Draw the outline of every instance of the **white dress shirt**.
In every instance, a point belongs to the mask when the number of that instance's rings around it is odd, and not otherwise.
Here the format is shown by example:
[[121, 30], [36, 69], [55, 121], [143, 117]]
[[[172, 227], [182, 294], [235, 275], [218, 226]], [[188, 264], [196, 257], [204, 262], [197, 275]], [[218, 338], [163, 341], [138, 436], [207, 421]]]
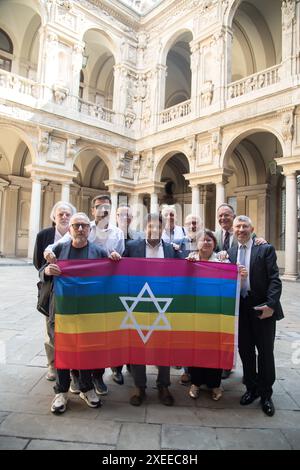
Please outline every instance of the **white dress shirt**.
[[164, 258], [164, 252], [162, 242], [160, 241], [157, 245], [153, 247], [149, 244], [147, 240], [146, 241], [146, 258]]
[[[244, 281], [248, 292], [249, 291], [251, 290], [250, 281], [250, 265], [251, 251], [253, 244], [253, 240], [254, 239], [250, 238], [247, 243], [243, 244], [245, 247], [246, 245], [245, 254], [245, 266], [247, 270], [248, 274], [247, 278]], [[237, 262], [240, 263], [240, 248], [242, 245], [241, 243], [238, 243], [238, 251]]]
[[164, 229], [162, 233], [162, 240], [166, 241], [166, 242], [170, 243], [175, 240], [180, 240], [184, 238], [185, 234], [185, 229], [181, 226], [175, 225], [173, 230], [170, 232], [169, 228], [168, 230]]
[[[90, 242], [94, 243], [105, 250], [108, 256], [114, 251], [118, 252], [121, 256], [123, 253], [125, 248], [124, 235], [122, 230], [115, 226], [108, 224], [108, 227], [105, 229], [99, 229], [96, 225], [94, 220], [91, 224], [91, 231], [88, 238]], [[68, 241], [72, 238], [68, 231], [61, 239], [56, 242], [52, 244], [48, 245], [45, 251], [52, 251], [59, 243], [63, 243]]]

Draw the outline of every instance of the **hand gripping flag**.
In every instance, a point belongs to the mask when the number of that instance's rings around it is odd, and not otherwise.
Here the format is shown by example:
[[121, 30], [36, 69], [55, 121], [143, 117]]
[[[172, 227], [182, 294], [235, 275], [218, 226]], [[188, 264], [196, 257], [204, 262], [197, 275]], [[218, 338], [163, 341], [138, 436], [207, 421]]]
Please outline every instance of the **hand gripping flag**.
[[56, 303], [55, 326], [55, 363], [57, 368], [70, 369], [94, 369], [129, 364], [179, 365], [231, 369], [234, 361], [237, 325], [238, 297], [237, 267], [233, 264], [209, 262], [192, 262], [184, 260], [162, 259], [124, 259], [116, 262], [107, 259], [93, 260], [76, 260], [58, 261], [63, 274], [55, 279], [55, 297]]

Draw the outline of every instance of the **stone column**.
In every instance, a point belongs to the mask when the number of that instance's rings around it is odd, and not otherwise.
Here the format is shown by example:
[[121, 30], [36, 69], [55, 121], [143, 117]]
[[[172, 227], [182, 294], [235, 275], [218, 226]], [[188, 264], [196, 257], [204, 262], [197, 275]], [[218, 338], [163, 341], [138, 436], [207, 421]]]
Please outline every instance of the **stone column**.
[[200, 71], [200, 58], [199, 43], [190, 43], [191, 55], [191, 105], [192, 113], [198, 115], [199, 111], [198, 95], [199, 91]]
[[297, 267], [298, 263], [297, 242], [297, 187], [296, 172], [285, 172], [286, 182], [286, 216], [285, 239], [285, 269], [283, 279], [295, 281], [298, 276], [298, 271]]
[[61, 200], [65, 202], [69, 202], [70, 200], [70, 183], [62, 183], [61, 192]]
[[154, 84], [153, 93], [153, 102], [152, 125], [156, 128], [159, 123], [159, 116], [161, 112], [165, 107], [165, 92], [167, 71], [167, 67], [161, 64], [157, 64], [155, 71], [155, 76], [153, 86]]
[[198, 184], [192, 186], [192, 214], [195, 215], [200, 216], [200, 189]]
[[116, 191], [110, 191], [111, 203], [111, 211], [110, 222], [115, 225], [116, 223], [116, 212], [118, 205], [118, 192]]
[[157, 193], [151, 193], [150, 198], [151, 198], [150, 203], [150, 212], [153, 213], [158, 213], [159, 208], [158, 207], [158, 197]]
[[220, 182], [216, 183], [216, 195], [215, 214], [216, 226], [217, 228], [218, 224], [217, 210], [220, 205], [225, 202], [225, 186], [223, 182]]
[[36, 236], [40, 229], [40, 222], [41, 200], [41, 180], [36, 177], [32, 177], [32, 181], [31, 204], [30, 209], [29, 228], [28, 251], [28, 258], [32, 258], [35, 244]]
[[1, 216], [0, 237], [0, 252], [7, 256], [15, 256], [16, 252], [16, 235], [17, 225], [18, 203], [18, 192], [20, 187], [15, 185], [10, 184], [4, 188], [4, 192], [2, 198]]
[[133, 217], [133, 219], [131, 223], [131, 227], [136, 230], [142, 231], [143, 229], [144, 207], [142, 203], [142, 199], [140, 194], [131, 194], [129, 200], [129, 204], [132, 211]]

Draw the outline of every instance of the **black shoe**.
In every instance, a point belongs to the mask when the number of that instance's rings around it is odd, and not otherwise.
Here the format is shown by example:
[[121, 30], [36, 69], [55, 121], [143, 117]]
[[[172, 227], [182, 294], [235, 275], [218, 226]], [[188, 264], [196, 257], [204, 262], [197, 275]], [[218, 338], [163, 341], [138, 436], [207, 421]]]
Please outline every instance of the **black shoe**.
[[166, 406], [173, 406], [174, 402], [174, 399], [169, 390], [168, 387], [162, 387], [158, 386], [158, 394], [160, 402]]
[[143, 388], [136, 387], [131, 397], [130, 396], [130, 401], [129, 401], [132, 406], [140, 406], [145, 399], [146, 396], [145, 389]]
[[123, 385], [124, 383], [124, 379], [122, 374], [123, 373], [116, 370], [113, 370], [112, 378], [114, 382], [120, 385]]
[[240, 402], [240, 404], [244, 406], [247, 405], [251, 404], [252, 402], [256, 400], [259, 396], [256, 391], [247, 390], [245, 394], [241, 397]]
[[231, 370], [227, 370], [223, 369], [221, 378], [224, 380], [228, 378], [230, 375], [232, 371]]
[[275, 408], [273, 402], [271, 398], [266, 398], [268, 399], [261, 399], [261, 406], [264, 413], [268, 416], [273, 416], [275, 412]]

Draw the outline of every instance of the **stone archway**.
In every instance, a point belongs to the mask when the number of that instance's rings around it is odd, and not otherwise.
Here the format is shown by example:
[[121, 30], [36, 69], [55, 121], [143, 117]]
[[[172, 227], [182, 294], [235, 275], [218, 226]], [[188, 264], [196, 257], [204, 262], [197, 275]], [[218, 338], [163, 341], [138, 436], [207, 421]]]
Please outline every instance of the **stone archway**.
[[186, 156], [180, 152], [174, 153], [174, 152], [163, 159], [163, 164], [161, 167], [161, 174], [160, 179], [161, 183], [164, 183], [164, 189], [159, 196], [159, 204], [175, 204], [178, 208], [177, 212], [180, 219], [177, 221], [181, 223], [183, 218], [190, 212], [191, 200], [191, 192], [187, 182], [183, 175], [189, 172], [189, 162]]
[[[282, 157], [282, 148], [278, 139], [273, 133], [262, 130], [257, 130], [242, 134], [232, 141], [227, 150], [224, 160], [226, 167], [233, 173], [228, 179], [226, 187], [226, 201], [234, 206], [237, 214], [247, 214], [252, 220], [257, 234], [264, 237], [280, 250], [282, 243], [281, 239], [282, 235], [282, 218], [285, 215], [278, 208], [282, 207], [281, 202], [282, 195], [280, 189], [281, 173], [276, 164], [274, 159]], [[274, 214], [274, 217], [270, 218], [270, 214]]]

